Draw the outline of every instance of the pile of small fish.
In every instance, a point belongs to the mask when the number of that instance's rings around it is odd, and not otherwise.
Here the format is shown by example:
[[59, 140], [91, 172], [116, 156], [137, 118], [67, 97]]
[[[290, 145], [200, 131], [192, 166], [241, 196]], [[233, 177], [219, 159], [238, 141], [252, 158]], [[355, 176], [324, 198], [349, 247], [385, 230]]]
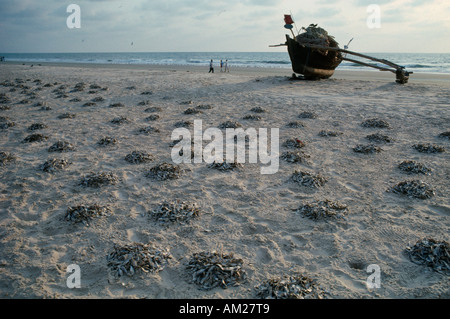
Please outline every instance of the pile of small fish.
[[126, 106], [122, 103], [113, 103], [108, 106], [111, 108], [122, 107]]
[[42, 171], [51, 173], [57, 170], [61, 170], [65, 168], [71, 164], [70, 162], [64, 159], [49, 159], [43, 164], [39, 167]]
[[114, 173], [110, 172], [102, 172], [98, 173], [91, 173], [85, 177], [82, 178], [80, 183], [78, 184], [84, 187], [92, 187], [97, 188], [103, 185], [112, 185], [117, 184], [118, 180], [118, 178]]
[[58, 141], [49, 147], [48, 152], [59, 152], [74, 151], [75, 149], [75, 147], [70, 143], [66, 141]]
[[219, 126], [220, 129], [233, 128], [241, 128], [242, 126], [239, 122], [235, 121], [228, 121], [221, 123]]
[[125, 156], [125, 160], [130, 163], [135, 164], [139, 164], [149, 162], [154, 160], [154, 159], [153, 155], [145, 153], [146, 152], [137, 151], [133, 151], [133, 152]]
[[42, 123], [35, 123], [31, 125], [28, 128], [29, 131], [32, 131], [39, 130], [47, 128], [47, 125], [46, 125]]
[[225, 159], [222, 163], [218, 163], [215, 161], [207, 166], [210, 168], [217, 169], [223, 171], [228, 171], [236, 169], [242, 168], [242, 164], [234, 162], [232, 163], [226, 162]]
[[324, 177], [319, 174], [315, 175], [309, 172], [297, 171], [295, 171], [292, 176], [292, 180], [296, 182], [301, 185], [315, 188], [323, 186], [327, 181]]
[[196, 284], [203, 290], [210, 290], [219, 286], [225, 290], [228, 286], [238, 286], [242, 282], [246, 280], [247, 276], [245, 270], [242, 269], [243, 260], [241, 259], [234, 258], [233, 253], [226, 254], [222, 252], [220, 253], [214, 251], [212, 252], [206, 252], [194, 253], [187, 265], [187, 269], [192, 276], [192, 281]]
[[117, 143], [117, 139], [107, 136], [99, 140], [98, 144], [102, 146], [111, 145], [111, 144], [115, 144]]
[[172, 179], [178, 179], [181, 175], [182, 171], [180, 167], [178, 165], [174, 165], [169, 163], [164, 162], [160, 164], [153, 167], [147, 172], [145, 176], [151, 178], [161, 181]]
[[208, 104], [204, 104], [206, 105], [199, 105], [198, 104], [197, 109], [204, 110], [211, 109], [214, 107]]
[[318, 285], [317, 281], [306, 276], [302, 275], [295, 275], [291, 276], [285, 276], [280, 278], [276, 278], [268, 280], [256, 287], [256, 293], [259, 298], [266, 299], [322, 299], [326, 298], [326, 292]]
[[186, 128], [190, 127], [193, 123], [192, 121], [179, 121], [174, 124], [175, 127], [179, 128], [183, 127]]
[[300, 213], [306, 217], [315, 220], [322, 220], [328, 218], [333, 218], [340, 219], [344, 218], [347, 213], [348, 213], [348, 209], [346, 205], [341, 204], [337, 202], [333, 202], [328, 200], [320, 201], [313, 203], [307, 203], [297, 209], [294, 210], [295, 212]]
[[398, 165], [399, 169], [407, 173], [419, 174], [423, 174], [428, 175], [431, 171], [432, 170], [425, 165], [412, 160], [408, 160], [410, 161], [404, 161]]
[[121, 116], [116, 118], [115, 118], [112, 120], [111, 121], [112, 124], [116, 124], [121, 125], [121, 124], [130, 123], [130, 120], [123, 116]]
[[302, 112], [299, 116], [299, 118], [306, 119], [315, 119], [317, 118], [317, 114], [313, 112], [305, 111], [306, 112]]
[[401, 182], [396, 185], [389, 190], [392, 192], [405, 195], [411, 198], [425, 199], [429, 199], [435, 195], [435, 191], [431, 187], [431, 186], [419, 180], [413, 180], [411, 181], [407, 181]]
[[382, 151], [382, 149], [372, 144], [367, 145], [363, 145], [359, 144], [360, 145], [356, 145], [353, 149], [354, 152], [368, 154], [378, 153]]
[[139, 270], [145, 273], [153, 273], [161, 271], [163, 268], [163, 264], [167, 263], [168, 259], [172, 258], [169, 252], [164, 250], [159, 250], [154, 247], [152, 243], [145, 244], [141, 243], [132, 243], [124, 246], [114, 245], [114, 250], [106, 258], [109, 266], [114, 273], [116, 275], [120, 277], [124, 275], [132, 276]]
[[374, 134], [366, 136], [366, 140], [367, 139], [373, 142], [380, 143], [391, 143], [392, 141], [392, 140], [389, 136], [383, 135], [379, 133], [375, 133], [377, 134]]
[[440, 153], [445, 152], [445, 148], [437, 145], [427, 144], [418, 144], [413, 146], [416, 150], [422, 153]]
[[110, 212], [110, 208], [106, 206], [101, 206], [97, 204], [87, 206], [81, 205], [72, 207], [68, 207], [65, 217], [66, 220], [76, 223], [82, 223], [89, 227], [89, 223], [93, 218], [106, 215]]
[[242, 118], [245, 120], [252, 120], [259, 121], [263, 118], [261, 116], [255, 115], [247, 115]]
[[140, 128], [138, 132], [144, 134], [149, 134], [155, 132], [159, 132], [161, 131], [157, 128], [155, 128], [151, 126], [148, 126], [144, 128]]
[[406, 252], [412, 262], [430, 267], [435, 271], [444, 274], [448, 276], [450, 275], [450, 244], [445, 241], [440, 242], [430, 238], [424, 238], [426, 239], [419, 240], [414, 246], [406, 248]]
[[155, 106], [153, 107], [148, 108], [144, 111], [148, 113], [153, 113], [162, 111], [163, 110], [159, 107]]
[[28, 136], [23, 140], [23, 144], [24, 143], [42, 142], [48, 139], [48, 136], [46, 136], [42, 134], [33, 134]]
[[266, 110], [260, 107], [255, 107], [251, 109], [252, 112], [259, 113], [265, 113], [266, 111]]
[[323, 130], [319, 132], [319, 136], [324, 137], [336, 137], [343, 134], [343, 133], [335, 131], [325, 130]]
[[373, 119], [369, 119], [365, 121], [361, 124], [363, 127], [374, 128], [388, 128], [390, 127], [389, 123], [384, 120], [375, 118]]
[[185, 114], [198, 114], [202, 113], [202, 111], [198, 109], [194, 108], [189, 108], [185, 110], [184, 113]]
[[282, 146], [288, 148], [302, 148], [306, 146], [306, 144], [300, 140], [296, 138], [292, 138], [285, 141]]
[[196, 203], [189, 203], [177, 200], [176, 202], [171, 202], [165, 201], [158, 205], [156, 208], [149, 212], [149, 215], [153, 218], [162, 223], [171, 223], [180, 222], [182, 223], [189, 222], [191, 219], [199, 216], [200, 210]]
[[304, 124], [302, 122], [298, 121], [292, 121], [294, 122], [289, 122], [286, 126], [286, 127], [291, 128], [303, 128], [304, 126]]
[[16, 160], [16, 157], [10, 153], [9, 152], [5, 152], [1, 151], [0, 154], [0, 166], [4, 166], [8, 163], [12, 162]]
[[72, 113], [65, 113], [58, 116], [59, 119], [66, 119], [75, 118], [76, 116], [76, 114]]
[[149, 116], [145, 119], [148, 121], [155, 121], [159, 119], [161, 117], [157, 114], [153, 114]]
[[306, 158], [310, 158], [310, 156], [302, 152], [298, 151], [286, 151], [288, 152], [284, 152], [281, 156], [281, 159], [285, 160], [286, 162], [293, 163], [304, 163]]

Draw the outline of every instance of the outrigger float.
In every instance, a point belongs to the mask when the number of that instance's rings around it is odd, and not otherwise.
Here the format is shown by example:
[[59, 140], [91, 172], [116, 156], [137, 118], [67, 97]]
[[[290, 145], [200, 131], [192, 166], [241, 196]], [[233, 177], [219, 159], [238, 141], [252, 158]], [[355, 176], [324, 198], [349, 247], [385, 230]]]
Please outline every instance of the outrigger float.
[[[307, 28], [302, 28], [303, 32], [295, 36], [293, 29], [294, 22], [290, 15], [285, 15], [285, 28], [290, 30], [293, 37], [286, 35], [286, 43], [277, 45], [272, 45], [269, 47], [274, 47], [287, 46], [294, 73], [292, 78], [297, 78], [295, 73], [303, 75], [304, 79], [311, 80], [325, 79], [329, 78], [333, 75], [336, 68], [340, 65], [342, 61], [348, 61], [357, 64], [377, 69], [381, 71], [387, 71], [395, 74], [397, 83], [404, 84], [408, 82], [411, 72], [406, 71], [404, 67], [384, 59], [380, 59], [355, 52], [347, 50], [350, 43], [353, 39], [346, 45], [344, 49], [339, 48], [338, 42], [323, 29], [312, 24]], [[383, 64], [386, 66], [380, 66], [353, 59], [347, 57], [347, 55], [353, 55]]]

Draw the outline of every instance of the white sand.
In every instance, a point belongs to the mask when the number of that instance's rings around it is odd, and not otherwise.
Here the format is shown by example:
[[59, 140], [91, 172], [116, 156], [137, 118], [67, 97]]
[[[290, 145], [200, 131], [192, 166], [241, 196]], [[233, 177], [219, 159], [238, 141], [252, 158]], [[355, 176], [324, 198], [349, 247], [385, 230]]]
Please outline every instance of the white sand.
[[[405, 254], [405, 248], [426, 237], [449, 241], [449, 140], [436, 137], [450, 128], [450, 75], [413, 74], [408, 85], [397, 85], [391, 73], [338, 71], [332, 79], [318, 82], [289, 81], [290, 69], [232, 69], [230, 74], [207, 74], [207, 68], [138, 66], [52, 65], [32, 66], [3, 62], [0, 66], [0, 81], [22, 79], [29, 90], [10, 92], [10, 87], [0, 86], [0, 92], [10, 97], [9, 110], [0, 110], [0, 116], [8, 117], [16, 125], [0, 131], [0, 151], [12, 152], [18, 159], [0, 169], [0, 298], [255, 298], [255, 287], [270, 278], [299, 273], [315, 278], [332, 298], [449, 298], [449, 278], [425, 266], [412, 263]], [[149, 168], [162, 161], [171, 162], [169, 143], [176, 121], [202, 119], [204, 128], [216, 127], [227, 119], [239, 121], [246, 128], [280, 128], [280, 144], [294, 136], [307, 143], [303, 151], [311, 156], [306, 164], [291, 164], [281, 160], [279, 172], [273, 175], [260, 175], [260, 164], [244, 164], [241, 171], [221, 172], [208, 168], [206, 164], [182, 164], [188, 171], [178, 180], [160, 182], [144, 177]], [[192, 283], [185, 267], [193, 253], [214, 250], [233, 252], [242, 262], [249, 279], [238, 287], [202, 291]], [[154, 274], [139, 273], [132, 277], [115, 278], [108, 269], [106, 258], [116, 244], [128, 244], [133, 242], [150, 243], [170, 251], [173, 257], [163, 270]], [[203, 212], [188, 225], [178, 224], [163, 226], [143, 215], [163, 200], [196, 201]], [[345, 220], [313, 221], [292, 211], [306, 202], [325, 199], [337, 201], [348, 206], [349, 212]], [[109, 205], [112, 214], [94, 219], [89, 227], [64, 220], [67, 207], [91, 203]], [[435, 196], [427, 200], [413, 199], [386, 191], [403, 180], [420, 179], [434, 187]], [[120, 183], [95, 189], [77, 186], [82, 176], [99, 171], [113, 171], [120, 179]], [[320, 173], [329, 181], [322, 187], [314, 190], [288, 181], [295, 169]], [[395, 141], [380, 145], [383, 152], [366, 156], [352, 151], [357, 144], [369, 144], [365, 136], [378, 132], [387, 135]], [[431, 175], [407, 175], [396, 167], [404, 160], [415, 160], [430, 167]], [[41, 171], [38, 167], [51, 157], [64, 158], [73, 162], [67, 169], [52, 174]], [[46, 134], [50, 139], [41, 143], [22, 143], [32, 123], [45, 123], [48, 127], [35, 133]], [[367, 267], [372, 263], [381, 267], [381, 288], [370, 290], [366, 287]], [[154, 163], [132, 165], [123, 158], [136, 149], [155, 155]], [[68, 289], [66, 267], [77, 263], [81, 270], [81, 289]], [[417, 152], [412, 146], [418, 143], [430, 143], [445, 146], [446, 153], [426, 154]], [[75, 145], [75, 151], [60, 154], [50, 153], [46, 150], [57, 140], [66, 140]], [[371, 118], [383, 119], [390, 124], [390, 129], [363, 128], [360, 123]], [[183, 115], [186, 108], [209, 103], [213, 108], [196, 115]], [[256, 106], [266, 109], [261, 121], [242, 120]], [[160, 119], [149, 123], [145, 110], [153, 106], [161, 107]], [[117, 145], [102, 148], [95, 143], [108, 134], [119, 141]], [[147, 135], [136, 135], [137, 129], [150, 125], [160, 128], [160, 132]], [[319, 137], [320, 130], [332, 130], [344, 133], [336, 137]], [[129, 124], [115, 125], [109, 121], [122, 115], [131, 120]], [[67, 98], [57, 98], [52, 91], [64, 84]], [[298, 119], [302, 111], [314, 111], [318, 119]], [[95, 106], [82, 107], [98, 95], [106, 99]], [[286, 128], [287, 123], [299, 120], [306, 126], [298, 129]], [[70, 92], [79, 81], [87, 84], [84, 92]], [[89, 94], [91, 83], [109, 90]], [[45, 111], [33, 105], [43, 101], [53, 110]], [[59, 115], [69, 112], [77, 115], [71, 119], [58, 119]], [[36, 99], [25, 96], [40, 86]], [[110, 104], [120, 102], [126, 107], [110, 108]], [[59, 83], [51, 88], [43, 85], [55, 82]], [[24, 99], [31, 99], [29, 104], [19, 104]], [[147, 99], [150, 105], [137, 106]], [[153, 95], [140, 95], [149, 90]], [[77, 97], [81, 102], [68, 102]], [[180, 104], [192, 100], [192, 105]]]

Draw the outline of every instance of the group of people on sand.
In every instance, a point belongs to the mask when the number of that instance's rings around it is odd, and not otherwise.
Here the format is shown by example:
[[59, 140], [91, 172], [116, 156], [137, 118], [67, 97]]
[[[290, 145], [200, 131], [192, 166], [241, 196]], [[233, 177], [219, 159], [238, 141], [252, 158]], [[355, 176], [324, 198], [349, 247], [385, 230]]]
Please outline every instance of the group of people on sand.
[[[220, 72], [229, 72], [228, 60], [224, 60], [226, 61], [224, 63], [223, 60], [220, 60]], [[213, 59], [211, 59], [210, 64], [210, 69], [208, 73], [214, 73], [214, 64]]]

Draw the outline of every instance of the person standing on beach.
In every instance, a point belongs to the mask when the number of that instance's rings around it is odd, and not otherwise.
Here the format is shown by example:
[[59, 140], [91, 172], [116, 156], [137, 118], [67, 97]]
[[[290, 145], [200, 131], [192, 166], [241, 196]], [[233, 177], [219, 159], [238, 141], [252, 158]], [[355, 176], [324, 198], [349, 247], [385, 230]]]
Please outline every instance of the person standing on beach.
[[220, 72], [223, 72], [223, 60], [220, 60]]
[[211, 58], [210, 65], [210, 69], [208, 73], [214, 73], [213, 61]]
[[225, 72], [229, 72], [228, 61], [227, 59], [225, 62]]

